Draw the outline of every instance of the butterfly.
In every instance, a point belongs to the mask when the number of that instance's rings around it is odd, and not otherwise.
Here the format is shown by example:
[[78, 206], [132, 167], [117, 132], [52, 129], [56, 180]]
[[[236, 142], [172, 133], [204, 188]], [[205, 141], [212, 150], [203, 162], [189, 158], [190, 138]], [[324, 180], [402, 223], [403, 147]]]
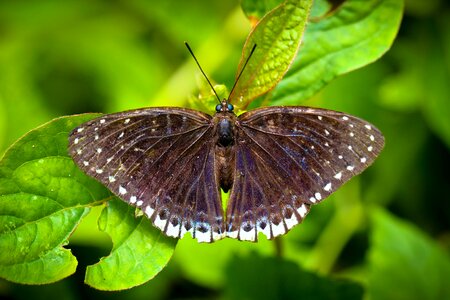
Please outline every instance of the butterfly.
[[[237, 116], [230, 101], [222, 100], [213, 115], [190, 109], [169, 107], [146, 108], [104, 115], [80, 125], [71, 132], [69, 139], [69, 153], [80, 169], [106, 186], [116, 195], [126, 202], [141, 209], [154, 225], [170, 237], [181, 238], [188, 232], [199, 242], [212, 242], [227, 237], [249, 241], [257, 241], [259, 232], [271, 239], [286, 233], [305, 218], [311, 206], [323, 200], [354, 176], [360, 173], [372, 164], [384, 146], [384, 137], [375, 126], [359, 118], [340, 112], [312, 107], [290, 106], [265, 107], [249, 111]], [[230, 194], [225, 213], [222, 207], [221, 190]]]

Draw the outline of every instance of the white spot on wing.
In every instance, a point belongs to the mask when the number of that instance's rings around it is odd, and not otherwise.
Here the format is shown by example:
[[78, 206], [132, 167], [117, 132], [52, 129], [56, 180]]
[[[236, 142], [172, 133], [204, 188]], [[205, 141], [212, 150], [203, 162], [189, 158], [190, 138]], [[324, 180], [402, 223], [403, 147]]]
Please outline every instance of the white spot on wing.
[[352, 132], [349, 133], [350, 137], [354, 137], [354, 133]]
[[321, 194], [318, 192], [316, 192], [315, 195], [314, 195], [317, 200], [321, 200], [322, 198]]
[[130, 120], [128, 117], [126, 120], [125, 118], [124, 124], [128, 124], [130, 121]]
[[341, 155], [338, 156], [339, 159], [343, 159], [343, 156]]
[[97, 148], [97, 153], [101, 154], [100, 153], [102, 152], [102, 148]]
[[347, 170], [352, 171], [354, 168], [354, 166], [350, 165], [348, 167], [347, 165]]
[[286, 217], [284, 220], [287, 228], [289, 229], [293, 228], [297, 223], [298, 225], [298, 221], [297, 218], [295, 214], [292, 214], [291, 218], [287, 219]]
[[221, 234], [222, 233], [214, 232], [213, 230], [212, 235], [212, 239], [215, 241], [222, 239], [223, 239], [224, 235], [223, 233]]
[[122, 194], [123, 195], [127, 193], [127, 191], [124, 187], [120, 186], [119, 187], [119, 194]]
[[85, 129], [82, 127], [81, 127], [77, 129], [77, 132], [80, 133]]
[[82, 150], [81, 149], [77, 149], [76, 151], [78, 155], [81, 155], [82, 154]]
[[240, 229], [239, 235], [239, 239], [242, 240], [251, 241], [255, 241], [256, 232], [254, 231], [256, 230], [254, 226], [249, 232], [248, 230], [248, 232], [243, 229], [243, 226], [246, 226], [244, 225], [242, 225]]
[[274, 237], [284, 234], [286, 231], [283, 222], [281, 222], [277, 225], [271, 223], [272, 228], [273, 236]]
[[102, 174], [103, 172], [103, 170], [101, 169], [96, 169], [96, 173], [98, 174]]
[[99, 137], [96, 133], [95, 138], [96, 141], [97, 139], [98, 141]]
[[169, 236], [174, 237], [178, 237], [180, 232], [180, 228], [181, 224], [179, 223], [175, 226], [170, 222], [169, 222], [167, 227], [166, 234]]
[[349, 120], [350, 119], [346, 116], [344, 116], [341, 118], [345, 121]]
[[375, 137], [372, 135], [370, 135], [370, 140], [373, 141], [375, 140]]
[[[271, 238], [270, 225], [267, 219], [267, 218], [264, 217], [257, 221], [257, 229], [258, 233], [261, 232], [268, 238], [270, 239]], [[266, 226], [265, 226], [263, 230], [261, 227], [262, 222], [263, 224], [264, 222]]]
[[316, 198], [314, 197], [310, 197], [309, 200], [313, 203], [317, 202], [316, 201]]
[[352, 146], [350, 144], [348, 147], [349, 150], [352, 150]]
[[236, 230], [237, 231], [232, 231], [226, 232], [226, 236], [234, 239], [237, 239], [238, 235], [238, 231]]
[[154, 212], [154, 208], [153, 210], [150, 206], [147, 206], [145, 209], [145, 213], [149, 219], [150, 218], [151, 218]]
[[326, 184], [324, 188], [325, 191], [330, 191], [331, 189], [331, 185], [332, 187], [331, 182], [327, 184]]
[[116, 181], [115, 177], [113, 176], [109, 176], [108, 179], [110, 183], [111, 181], [111, 183]]
[[209, 226], [208, 229], [206, 232], [202, 232], [198, 231], [198, 228], [195, 232], [196, 237], [197, 241], [201, 243], [202, 242], [210, 242], [211, 240], [211, 229]]
[[83, 161], [84, 166], [89, 166], [89, 162], [87, 161]]
[[166, 220], [162, 220], [158, 214], [157, 213], [155, 220], [154, 219], [154, 224], [155, 226], [163, 231], [164, 231], [165, 226], [167, 222], [167, 218]]
[[105, 119], [101, 119], [100, 122], [100, 124], [104, 124], [105, 123]]
[[122, 132], [118, 137], [118, 138], [122, 138], [124, 136], [124, 132]]
[[336, 179], [340, 180], [342, 176], [342, 172], [340, 172], [334, 175], [335, 180]]
[[302, 204], [297, 210], [297, 211], [302, 218], [304, 218], [305, 217], [307, 213], [307, 209], [305, 204]]
[[363, 157], [360, 159], [361, 163], [364, 163], [368, 160], [364, 157]]
[[326, 128], [324, 131], [327, 136], [330, 134], [328, 130]]
[[322, 120], [322, 116], [318, 116], [318, 119], [321, 120]]
[[141, 205], [142, 207], [143, 201], [141, 200], [139, 200], [136, 202], [136, 206], [140, 207]]
[[370, 146], [366, 149], [370, 152], [374, 149], [372, 148], [374, 147]]
[[372, 128], [371, 126], [366, 124], [365, 127], [366, 128], [369, 130], [373, 129]]
[[74, 143], [74, 144], [78, 144], [79, 140], [79, 138], [75, 138]]
[[130, 203], [135, 203], [137, 201], [137, 197], [135, 196], [131, 196], [130, 199]]

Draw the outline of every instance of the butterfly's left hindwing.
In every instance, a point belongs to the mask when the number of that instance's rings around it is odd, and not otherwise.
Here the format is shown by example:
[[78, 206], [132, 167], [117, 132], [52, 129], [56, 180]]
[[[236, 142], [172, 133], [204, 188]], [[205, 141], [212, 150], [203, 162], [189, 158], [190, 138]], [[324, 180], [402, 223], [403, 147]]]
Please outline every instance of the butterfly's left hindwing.
[[264, 233], [269, 239], [284, 234], [303, 219], [308, 212], [310, 206], [324, 199], [352, 177], [360, 173], [372, 163], [384, 146], [384, 139], [379, 130], [365, 121], [350, 115], [328, 110], [303, 107], [270, 107], [251, 111], [239, 116], [236, 127], [235, 164], [234, 179], [226, 214], [227, 218], [226, 231], [227, 236], [244, 240], [256, 241], [259, 232]]
[[169, 236], [180, 238], [188, 231], [200, 242], [211, 242], [223, 237], [223, 214], [215, 167], [213, 126], [210, 116], [192, 110], [176, 108], [151, 108], [106, 115], [83, 124], [71, 133], [69, 141], [69, 152], [79, 167], [86, 173], [104, 184], [115, 194], [127, 202], [140, 208], [153, 223], [157, 227]]

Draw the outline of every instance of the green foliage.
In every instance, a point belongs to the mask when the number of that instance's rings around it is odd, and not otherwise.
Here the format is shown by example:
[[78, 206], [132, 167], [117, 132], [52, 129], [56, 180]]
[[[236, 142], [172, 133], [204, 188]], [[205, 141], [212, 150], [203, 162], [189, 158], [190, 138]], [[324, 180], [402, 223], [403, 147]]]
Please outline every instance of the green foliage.
[[165, 267], [171, 257], [176, 244], [176, 239], [167, 238], [160, 230], [153, 227], [148, 219], [142, 217], [136, 218], [134, 215], [134, 209], [119, 199], [113, 199], [103, 211], [99, 221], [99, 226], [101, 230], [108, 233], [111, 237], [114, 245], [109, 256], [101, 259], [99, 263], [88, 267], [85, 282], [95, 288], [102, 290], [120, 290], [130, 288], [144, 283], [151, 279]]
[[31, 132], [14, 144], [6, 153], [0, 163], [0, 246], [1, 250], [0, 265], [0, 272], [1, 276], [15, 282], [34, 284], [39, 284], [57, 281], [73, 273], [77, 264], [75, 257], [68, 250], [63, 248], [67, 242], [70, 235], [97, 199], [107, 198], [109, 194], [106, 189], [91, 179], [82, 174], [67, 155], [67, 136], [69, 131], [78, 124], [90, 118], [85, 116], [76, 116], [57, 119]]
[[391, 46], [396, 35], [401, 20], [403, 8], [403, 0], [372, 0], [366, 1], [348, 0], [339, 9], [329, 17], [316, 22], [309, 23], [299, 54], [286, 75], [266, 100], [273, 104], [289, 104], [298, 103], [311, 97], [337, 76], [344, 74], [373, 62], [384, 54]]
[[[357, 299], [363, 296], [374, 299], [449, 298], [445, 282], [449, 275], [448, 239], [450, 214], [447, 176], [450, 139], [449, 114], [449, 13], [442, 1], [406, 0], [406, 20], [392, 50], [374, 64], [365, 66], [381, 57], [391, 47], [403, 13], [403, 2], [399, 0], [337, 1], [316, 0], [313, 4], [299, 53], [286, 75], [273, 90], [266, 94], [282, 77], [303, 34], [289, 35], [288, 23], [268, 21], [283, 20], [286, 9], [274, 9], [282, 0], [242, 1], [212, 1], [207, 0], [146, 2], [64, 1], [43, 0], [38, 2], [0, 2], [0, 22], [4, 25], [0, 39], [0, 152], [28, 130], [27, 135], [10, 147], [0, 162], [0, 276], [9, 281], [0, 281], [0, 296], [12, 298], [78, 298], [163, 299], [172, 298], [334, 298]], [[271, 104], [307, 104], [349, 112], [377, 124], [386, 136], [386, 148], [374, 166], [344, 187], [323, 203], [314, 207], [304, 222], [278, 241], [261, 240], [256, 244], [227, 240], [205, 245], [186, 237], [175, 245], [176, 241], [165, 237], [127, 205], [111, 196], [107, 190], [75, 168], [66, 151], [68, 131], [95, 114], [60, 118], [33, 130], [37, 125], [57, 116], [93, 111], [110, 112], [139, 107], [167, 105], [186, 106], [188, 95], [199, 94], [202, 100], [189, 99], [189, 105], [212, 114], [216, 100], [182, 44], [187, 39], [211, 81], [232, 86], [239, 58], [244, 59], [252, 45], [248, 42], [241, 54], [243, 42], [251, 27], [242, 10], [255, 28], [249, 39], [259, 39], [254, 66], [248, 69], [238, 90], [244, 97], [243, 107], [260, 94], [250, 105]], [[286, 17], [302, 32], [307, 11], [305, 11]], [[267, 45], [285, 46], [284, 41], [289, 45], [286, 58], [275, 57]], [[122, 290], [133, 287], [125, 292], [104, 294], [95, 290]], [[59, 281], [55, 284], [32, 287], [12, 283], [41, 284]], [[226, 97], [227, 87], [219, 86], [219, 97]], [[279, 64], [273, 70], [268, 63], [272, 58]], [[291, 9], [307, 2], [292, 1]], [[265, 69], [279, 74], [266, 78]], [[264, 31], [272, 31], [261, 41]]]
[[[226, 295], [228, 299], [315, 299], [319, 300], [324, 299], [363, 299], [363, 288], [358, 284], [348, 281], [323, 278], [312, 273], [301, 270], [295, 263], [275, 257], [265, 258], [260, 256], [255, 253], [252, 253], [245, 257], [234, 257], [233, 262], [226, 268], [227, 282]], [[245, 282], [248, 288], [244, 289], [239, 288], [239, 282]]]
[[312, 3], [312, 0], [297, 1], [299, 0], [287, 0], [281, 4], [262, 18], [250, 34], [244, 46], [240, 63], [238, 69], [238, 75], [250, 54], [252, 48], [257, 45], [256, 50], [247, 65], [230, 97], [230, 100], [237, 109], [244, 109], [257, 97], [266, 93], [273, 88], [283, 77], [297, 53], [301, 40], [302, 42], [303, 33]]
[[[68, 249], [63, 248], [68, 244], [69, 237], [92, 206], [97, 205], [112, 198], [109, 191], [102, 185], [82, 173], [67, 154], [68, 134], [76, 126], [98, 115], [94, 114], [87, 114], [56, 119], [30, 132], [9, 148], [0, 162], [0, 253], [0, 276], [14, 282], [32, 284], [41, 284], [55, 282], [74, 273], [78, 262]], [[116, 290], [128, 288], [145, 282], [152, 278], [166, 265], [172, 254], [176, 240], [163, 236], [161, 232], [151, 226], [149, 220], [141, 217], [136, 219], [129, 206], [117, 200], [109, 202], [102, 215], [99, 222], [100, 229], [109, 234], [113, 240], [114, 246], [111, 255], [105, 258], [99, 263], [88, 268], [86, 278], [88, 284], [99, 289]], [[144, 240], [146, 247], [140, 246]], [[115, 275], [122, 274], [125, 278]]]
[[369, 293], [372, 299], [446, 299], [450, 294], [450, 287], [447, 282], [450, 277], [450, 257], [415, 227], [399, 220], [380, 210], [375, 210], [373, 216], [372, 248], [369, 254], [370, 264], [370, 278]]

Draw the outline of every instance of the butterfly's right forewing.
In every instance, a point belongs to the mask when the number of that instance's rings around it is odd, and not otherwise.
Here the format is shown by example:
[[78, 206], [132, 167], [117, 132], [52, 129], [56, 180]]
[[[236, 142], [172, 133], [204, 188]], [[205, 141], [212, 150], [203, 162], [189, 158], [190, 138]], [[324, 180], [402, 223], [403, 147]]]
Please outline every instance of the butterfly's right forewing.
[[188, 231], [200, 241], [209, 242], [223, 237], [223, 215], [214, 161], [213, 126], [210, 116], [193, 110], [174, 108], [151, 108], [106, 115], [90, 121], [75, 129], [71, 134], [69, 151], [74, 160], [81, 169], [104, 184], [115, 194], [129, 203], [142, 209], [155, 225], [169, 236], [180, 238]]

